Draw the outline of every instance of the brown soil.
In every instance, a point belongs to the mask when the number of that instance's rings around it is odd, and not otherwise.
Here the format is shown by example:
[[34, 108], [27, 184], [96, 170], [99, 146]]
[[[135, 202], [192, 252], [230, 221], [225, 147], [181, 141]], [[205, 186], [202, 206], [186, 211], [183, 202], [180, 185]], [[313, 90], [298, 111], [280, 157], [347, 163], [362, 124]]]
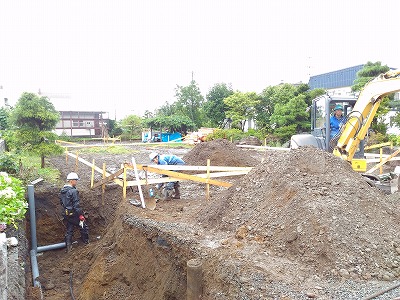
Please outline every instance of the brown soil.
[[[40, 279], [45, 299], [70, 299], [71, 282], [75, 299], [186, 299], [186, 261], [195, 258], [200, 259], [203, 265], [203, 299], [360, 299], [391, 284], [400, 278], [399, 193], [387, 196], [375, 188], [371, 188], [347, 163], [325, 152], [312, 148], [305, 148], [289, 151], [274, 151], [262, 152], [240, 149], [223, 139], [199, 144], [189, 151], [184, 149], [159, 149], [160, 153], [172, 153], [182, 156], [188, 165], [205, 165], [208, 157], [213, 165], [238, 166], [255, 166], [250, 173], [239, 178], [228, 180], [234, 184], [229, 189], [211, 186], [211, 201], [205, 201], [205, 188], [203, 184], [186, 181], [181, 183], [181, 200], [159, 201], [155, 210], [143, 209], [129, 204], [129, 199], [139, 199], [137, 189], [129, 190], [127, 199], [122, 199], [122, 187], [108, 183], [103, 200], [101, 188], [90, 189], [91, 168], [79, 163], [78, 172], [82, 180], [78, 184], [82, 205], [89, 214], [90, 244], [85, 246], [78, 242], [71, 253], [60, 250], [48, 251], [38, 256]], [[62, 242], [65, 230], [59, 218], [60, 211], [58, 193], [61, 187], [45, 183], [35, 187], [36, 210], [38, 223], [38, 245], [44, 245]], [[137, 163], [148, 164], [147, 156], [154, 148], [131, 146], [131, 154], [119, 155], [97, 154], [81, 154], [80, 157], [101, 167], [104, 162], [108, 172], [112, 173], [133, 156]], [[61, 156], [49, 159], [50, 163], [60, 169], [63, 177], [75, 168], [76, 161]], [[102, 175], [96, 175], [96, 183]], [[148, 187], [143, 188], [146, 197]]]
[[210, 159], [210, 165], [217, 166], [224, 166], [245, 167], [256, 166], [260, 161], [248, 154], [250, 153], [244, 150], [240, 149], [230, 142], [223, 139], [219, 139], [208, 142], [197, 144], [191, 151], [184, 155], [183, 159], [187, 164], [192, 165], [199, 165], [203, 166], [207, 164], [207, 159]]

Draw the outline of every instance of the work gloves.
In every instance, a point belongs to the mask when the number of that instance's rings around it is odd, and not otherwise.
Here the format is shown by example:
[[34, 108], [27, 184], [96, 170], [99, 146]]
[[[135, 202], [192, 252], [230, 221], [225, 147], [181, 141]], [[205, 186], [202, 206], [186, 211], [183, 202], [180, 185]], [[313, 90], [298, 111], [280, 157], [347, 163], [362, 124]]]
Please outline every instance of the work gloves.
[[79, 219], [80, 220], [79, 225], [82, 229], [84, 225], [85, 218], [82, 214], [81, 216], [80, 214]]

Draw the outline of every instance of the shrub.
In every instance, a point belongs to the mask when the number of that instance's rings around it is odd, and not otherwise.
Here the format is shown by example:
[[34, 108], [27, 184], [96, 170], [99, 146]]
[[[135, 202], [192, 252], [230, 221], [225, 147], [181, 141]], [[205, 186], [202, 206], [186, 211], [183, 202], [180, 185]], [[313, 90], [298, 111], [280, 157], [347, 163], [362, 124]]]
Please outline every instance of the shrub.
[[0, 172], [0, 224], [12, 225], [17, 228], [17, 221], [21, 220], [24, 218], [28, 205], [25, 198], [25, 191], [24, 187], [22, 183], [19, 179], [9, 176], [6, 172]]
[[227, 139], [233, 142], [239, 140], [243, 137], [247, 135], [244, 133], [239, 129], [216, 129], [213, 134], [208, 135], [206, 139], [208, 141], [219, 139]]
[[5, 152], [0, 154], [0, 171], [5, 172], [6, 172], [9, 174], [17, 174], [19, 170], [19, 168], [18, 157], [14, 154], [13, 154]]

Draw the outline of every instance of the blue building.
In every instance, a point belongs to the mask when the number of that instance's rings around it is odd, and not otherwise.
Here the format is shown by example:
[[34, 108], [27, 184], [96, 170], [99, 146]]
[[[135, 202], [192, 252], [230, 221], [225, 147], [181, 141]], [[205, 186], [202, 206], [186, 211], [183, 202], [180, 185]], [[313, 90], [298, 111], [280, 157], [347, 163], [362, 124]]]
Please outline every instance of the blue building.
[[318, 75], [312, 76], [310, 77], [308, 85], [309, 85], [310, 89], [315, 89], [320, 88], [328, 90], [341, 88], [350, 87], [354, 84], [354, 80], [356, 79], [356, 75], [358, 71], [362, 69], [364, 65], [358, 65], [351, 67], [347, 68], [326, 73]]

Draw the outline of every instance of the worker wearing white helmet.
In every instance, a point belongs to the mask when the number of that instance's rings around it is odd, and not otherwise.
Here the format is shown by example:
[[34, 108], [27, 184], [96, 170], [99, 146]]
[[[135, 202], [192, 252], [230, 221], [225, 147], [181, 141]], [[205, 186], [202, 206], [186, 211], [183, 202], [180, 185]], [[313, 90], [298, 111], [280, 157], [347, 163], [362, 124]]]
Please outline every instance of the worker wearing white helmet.
[[149, 158], [151, 162], [152, 161], [158, 157], [159, 155], [157, 152], [153, 152], [149, 154]]
[[[153, 152], [149, 154], [149, 159], [153, 162], [159, 165], [184, 165], [185, 163], [182, 159], [175, 155], [169, 154], [165, 155], [161, 155], [156, 152]], [[170, 194], [172, 194], [172, 190], [176, 191], [175, 192], [172, 198], [175, 199], [180, 199], [179, 181], [175, 181], [177, 182], [168, 182], [164, 188], [163, 194], [163, 198], [166, 200], [168, 199]], [[156, 186], [158, 189], [162, 187], [164, 185], [162, 184]]]
[[74, 180], [79, 180], [79, 176], [76, 174], [78, 173], [72, 172], [68, 174], [67, 177], [67, 181]]
[[72, 172], [67, 175], [67, 184], [64, 185], [60, 192], [60, 202], [63, 208], [63, 216], [66, 223], [67, 233], [66, 231], [65, 240], [67, 248], [67, 252], [71, 250], [72, 246], [72, 240], [74, 229], [74, 227], [78, 227], [80, 231], [82, 240], [86, 244], [89, 242], [88, 227], [84, 214], [80, 206], [79, 193], [76, 187], [79, 176], [74, 172]]

